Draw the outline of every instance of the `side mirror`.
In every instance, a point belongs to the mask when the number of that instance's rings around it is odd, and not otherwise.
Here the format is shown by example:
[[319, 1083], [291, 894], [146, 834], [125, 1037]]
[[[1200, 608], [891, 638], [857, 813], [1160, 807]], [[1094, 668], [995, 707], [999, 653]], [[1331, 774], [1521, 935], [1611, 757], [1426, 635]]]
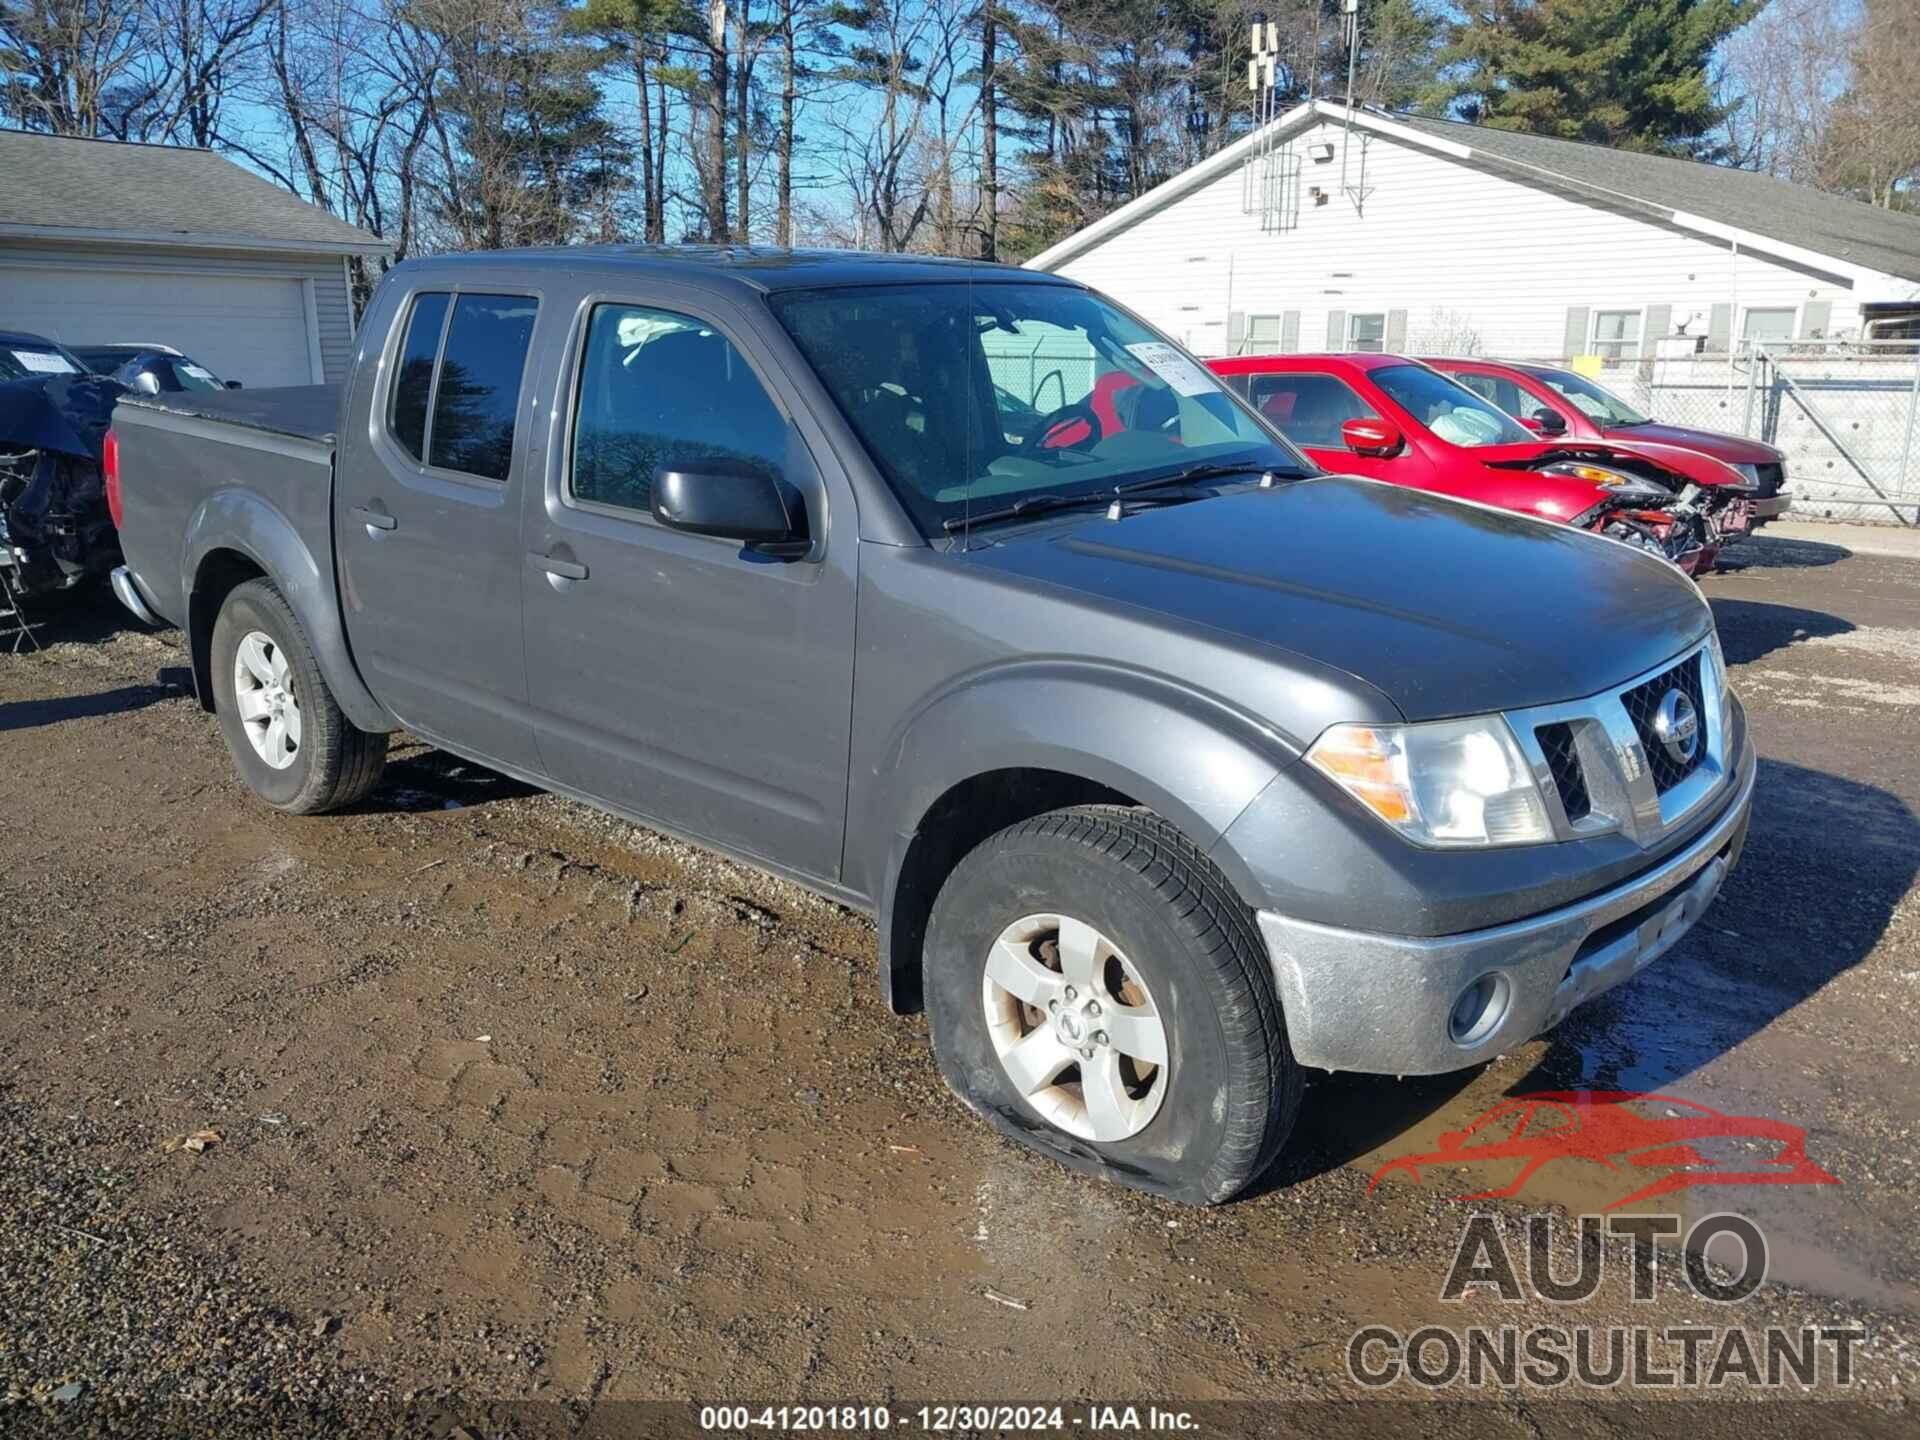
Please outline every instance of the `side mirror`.
[[238, 380], [227, 380], [224, 383], [226, 389], [233, 390], [239, 390], [243, 388], [243, 383]]
[[1350, 419], [1341, 424], [1342, 443], [1355, 454], [1373, 457], [1389, 457], [1398, 452], [1404, 444], [1404, 436], [1397, 426], [1384, 419], [1369, 418], [1365, 419]]
[[717, 458], [682, 464], [671, 462], [656, 467], [652, 482], [652, 514], [660, 524], [679, 531], [734, 540], [757, 552], [783, 559], [803, 558], [811, 548], [803, 506], [776, 475], [765, 469]]
[[1534, 433], [1546, 436], [1556, 436], [1564, 434], [1567, 429], [1567, 421], [1558, 412], [1546, 407], [1542, 407], [1529, 414], [1520, 415], [1516, 417], [1523, 427]]
[[147, 396], [156, 396], [160, 394], [161, 388], [158, 379], [150, 372], [144, 371], [137, 374], [132, 378], [131, 387], [135, 392]]

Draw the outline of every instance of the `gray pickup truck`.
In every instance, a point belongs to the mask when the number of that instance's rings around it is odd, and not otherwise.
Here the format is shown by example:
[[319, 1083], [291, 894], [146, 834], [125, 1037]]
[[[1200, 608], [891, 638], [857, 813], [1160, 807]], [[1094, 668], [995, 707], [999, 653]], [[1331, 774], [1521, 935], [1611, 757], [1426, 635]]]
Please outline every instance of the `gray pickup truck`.
[[1273, 1159], [1294, 1123], [1306, 1067], [1409, 1075], [1472, 1066], [1538, 1034], [1670, 948], [1712, 900], [1744, 840], [1756, 765], [1704, 600], [1674, 569], [1614, 541], [1402, 488], [1320, 473], [1181, 349], [1082, 285], [1026, 271], [897, 257], [604, 249], [461, 256], [404, 263], [379, 285], [344, 390], [130, 397], [115, 412], [112, 481], [127, 563], [115, 586], [135, 614], [185, 629], [196, 686], [248, 784], [271, 805], [300, 814], [360, 803], [377, 784], [390, 732], [400, 728], [500, 771], [743, 858], [878, 916], [880, 985], [896, 1011], [926, 1008], [939, 1069], [959, 1096], [1012, 1138], [1117, 1181], [1204, 1203], [1230, 1198]]

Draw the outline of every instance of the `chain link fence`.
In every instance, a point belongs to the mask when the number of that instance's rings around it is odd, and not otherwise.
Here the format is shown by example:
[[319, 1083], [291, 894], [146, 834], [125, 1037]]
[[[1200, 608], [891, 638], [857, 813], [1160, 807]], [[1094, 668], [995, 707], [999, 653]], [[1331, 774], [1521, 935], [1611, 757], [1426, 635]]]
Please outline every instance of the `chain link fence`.
[[[1689, 354], [1610, 362], [1593, 377], [1646, 415], [1662, 423], [1743, 435], [1782, 450], [1796, 517], [1920, 525], [1920, 352], [1910, 341], [1799, 341], [1749, 346], [1731, 354]], [[1539, 362], [1576, 368], [1574, 361], [1557, 357]]]
[[1031, 341], [996, 334], [983, 338], [990, 374], [995, 387], [1006, 397], [1043, 415], [1088, 395], [1099, 376], [1092, 347], [1064, 345], [1055, 337]]

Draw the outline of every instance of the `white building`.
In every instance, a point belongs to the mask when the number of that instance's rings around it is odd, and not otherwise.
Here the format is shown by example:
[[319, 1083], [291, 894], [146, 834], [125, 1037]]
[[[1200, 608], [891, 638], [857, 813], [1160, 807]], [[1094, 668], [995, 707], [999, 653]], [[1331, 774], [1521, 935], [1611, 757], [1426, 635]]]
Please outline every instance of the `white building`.
[[1740, 348], [1739, 342], [1861, 337], [1868, 324], [1920, 314], [1920, 221], [1747, 172], [1453, 122], [1394, 115], [1321, 101], [1307, 103], [1035, 257], [1028, 266], [1069, 275], [1113, 295], [1202, 355], [1352, 349], [1542, 357], [1601, 355], [1609, 361], [1651, 360], [1656, 339], [1682, 333], [1713, 354]]

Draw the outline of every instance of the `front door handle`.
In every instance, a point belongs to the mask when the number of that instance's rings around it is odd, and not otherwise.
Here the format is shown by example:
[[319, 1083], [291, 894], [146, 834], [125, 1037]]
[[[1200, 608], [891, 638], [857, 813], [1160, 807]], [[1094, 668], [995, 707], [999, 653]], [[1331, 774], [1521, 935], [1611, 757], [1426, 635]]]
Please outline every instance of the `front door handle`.
[[572, 580], [584, 580], [589, 576], [589, 569], [585, 564], [538, 553], [529, 553], [528, 560], [530, 565], [552, 576]]
[[391, 531], [397, 528], [397, 518], [382, 510], [378, 510], [365, 506], [356, 505], [351, 508], [351, 514], [359, 521], [374, 529]]

